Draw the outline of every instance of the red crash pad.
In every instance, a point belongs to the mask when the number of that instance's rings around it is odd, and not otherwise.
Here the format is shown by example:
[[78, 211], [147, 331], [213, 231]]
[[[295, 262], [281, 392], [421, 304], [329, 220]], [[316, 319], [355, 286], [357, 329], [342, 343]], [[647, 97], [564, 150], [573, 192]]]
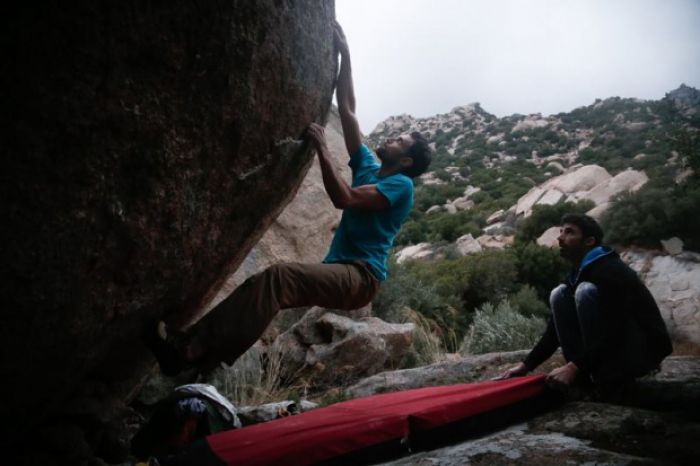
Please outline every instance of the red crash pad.
[[390, 441], [405, 438], [411, 434], [428, 430], [509, 405], [539, 394], [545, 389], [544, 376], [539, 375], [497, 381], [424, 388], [377, 395], [346, 401], [293, 416], [236, 430], [223, 432], [207, 437], [206, 441], [215, 456], [227, 465], [270, 465], [274, 464], [307, 465], [331, 459], [364, 448]]

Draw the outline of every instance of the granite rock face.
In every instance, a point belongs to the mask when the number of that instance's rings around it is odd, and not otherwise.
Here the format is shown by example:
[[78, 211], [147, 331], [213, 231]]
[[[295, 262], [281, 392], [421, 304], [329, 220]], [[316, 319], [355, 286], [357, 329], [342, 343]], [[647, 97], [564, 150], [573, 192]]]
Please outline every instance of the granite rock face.
[[621, 172], [613, 177], [603, 168], [597, 165], [584, 165], [548, 180], [541, 185], [534, 187], [519, 199], [514, 209], [518, 215], [522, 214], [527, 218], [532, 212], [532, 208], [536, 205], [554, 205], [565, 200], [575, 202], [581, 200], [591, 200], [596, 206], [596, 210], [591, 214], [598, 216], [608, 207], [611, 199], [617, 194], [624, 192], [633, 192], [639, 189], [649, 180], [644, 172], [629, 169]]
[[655, 298], [668, 329], [675, 340], [689, 341], [700, 345], [700, 254], [689, 252], [685, 252], [674, 255], [660, 255], [655, 252], [627, 250], [621, 256], [640, 276]]
[[0, 348], [3, 385], [0, 407], [3, 439], [24, 432], [37, 423], [85, 400], [128, 399], [151, 360], [139, 338], [147, 321], [164, 317], [185, 325], [218, 290], [294, 194], [309, 167], [312, 155], [308, 145], [299, 139], [310, 122], [322, 122], [330, 106], [336, 67], [332, 38], [333, 2], [318, 0], [236, 2], [121, 2], [100, 6], [81, 0], [62, 5], [30, 4], [8, 7], [2, 16], [3, 50], [7, 65], [0, 78], [4, 112], [2, 190], [3, 302]]

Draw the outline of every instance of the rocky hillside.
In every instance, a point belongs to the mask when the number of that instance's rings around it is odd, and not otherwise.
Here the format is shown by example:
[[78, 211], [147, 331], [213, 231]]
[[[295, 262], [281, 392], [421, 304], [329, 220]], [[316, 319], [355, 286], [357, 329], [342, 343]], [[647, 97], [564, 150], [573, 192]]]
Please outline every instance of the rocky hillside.
[[[416, 196], [416, 211], [398, 239], [398, 244], [416, 244], [420, 242], [453, 241], [465, 234], [480, 235], [492, 214], [502, 209], [506, 211], [530, 190], [559, 175], [572, 172], [585, 165], [597, 165], [600, 176], [592, 179], [590, 185], [578, 187], [577, 191], [590, 191], [597, 184], [613, 177], [606, 201], [623, 191], [639, 188], [643, 180], [652, 178], [654, 186], [665, 187], [688, 178], [693, 161], [700, 158], [697, 132], [700, 127], [700, 91], [683, 85], [657, 102], [613, 97], [564, 113], [544, 117], [538, 114], [495, 117], [476, 104], [457, 107], [448, 113], [419, 119], [406, 115], [392, 117], [379, 124], [368, 138], [368, 145], [374, 146], [387, 137], [415, 130], [420, 131], [431, 140], [436, 153], [431, 172], [424, 175]], [[559, 193], [551, 192], [543, 199], [539, 199], [546, 191], [535, 192], [528, 206], [518, 208], [518, 215], [527, 211], [536, 203], [554, 204], [561, 200], [581, 200], [583, 196], [570, 196], [574, 191], [559, 189]], [[591, 192], [596, 205], [604, 199]], [[631, 168], [635, 174], [622, 174]], [[448, 217], [457, 213], [459, 219]], [[435, 214], [428, 220], [425, 214]]]
[[[411, 131], [419, 131], [432, 141], [438, 156], [432, 168], [435, 176], [445, 182], [445, 175], [438, 170], [444, 169], [452, 163], [458, 168], [468, 167], [477, 168], [480, 162], [488, 168], [519, 160], [526, 160], [537, 166], [551, 164], [549, 168], [561, 170], [575, 163], [585, 163], [598, 160], [610, 171], [617, 172], [629, 166], [643, 168], [652, 165], [650, 158], [657, 162], [673, 157], [671, 145], [668, 136], [680, 126], [689, 126], [697, 129], [700, 124], [700, 92], [696, 89], [682, 85], [658, 101], [613, 97], [564, 113], [544, 117], [540, 114], [522, 115], [516, 114], [501, 118], [488, 113], [477, 103], [454, 108], [449, 113], [417, 119], [405, 114], [391, 117], [379, 124], [368, 137], [369, 146], [374, 146], [384, 138]], [[624, 166], [618, 158], [630, 159]], [[423, 180], [429, 185], [432, 177]]]

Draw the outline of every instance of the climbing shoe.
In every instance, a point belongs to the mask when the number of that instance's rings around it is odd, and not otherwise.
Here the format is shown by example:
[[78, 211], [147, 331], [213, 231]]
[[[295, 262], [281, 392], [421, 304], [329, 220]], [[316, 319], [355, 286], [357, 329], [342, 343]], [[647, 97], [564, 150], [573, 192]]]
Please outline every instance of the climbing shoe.
[[170, 377], [177, 375], [185, 368], [186, 362], [182, 353], [181, 347], [176, 340], [180, 339], [168, 334], [167, 325], [163, 321], [159, 321], [153, 325], [150, 325], [145, 334], [145, 343], [155, 357], [163, 374]]

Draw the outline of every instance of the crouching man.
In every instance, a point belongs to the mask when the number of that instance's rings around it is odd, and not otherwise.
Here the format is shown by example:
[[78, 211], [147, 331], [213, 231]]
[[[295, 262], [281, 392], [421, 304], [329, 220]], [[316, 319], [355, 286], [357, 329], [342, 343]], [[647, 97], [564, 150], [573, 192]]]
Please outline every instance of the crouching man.
[[560, 346], [567, 363], [549, 373], [546, 380], [551, 387], [565, 390], [577, 382], [593, 382], [601, 395], [612, 394], [635, 379], [653, 371], [672, 350], [670, 338], [654, 298], [635, 272], [625, 264], [611, 248], [601, 246], [603, 231], [595, 220], [586, 215], [568, 214], [562, 218], [558, 240], [561, 256], [573, 264], [573, 270], [564, 283], [553, 289], [550, 296], [551, 317], [544, 333], [524, 361], [504, 373], [501, 378], [521, 376], [534, 369], [551, 356]]

